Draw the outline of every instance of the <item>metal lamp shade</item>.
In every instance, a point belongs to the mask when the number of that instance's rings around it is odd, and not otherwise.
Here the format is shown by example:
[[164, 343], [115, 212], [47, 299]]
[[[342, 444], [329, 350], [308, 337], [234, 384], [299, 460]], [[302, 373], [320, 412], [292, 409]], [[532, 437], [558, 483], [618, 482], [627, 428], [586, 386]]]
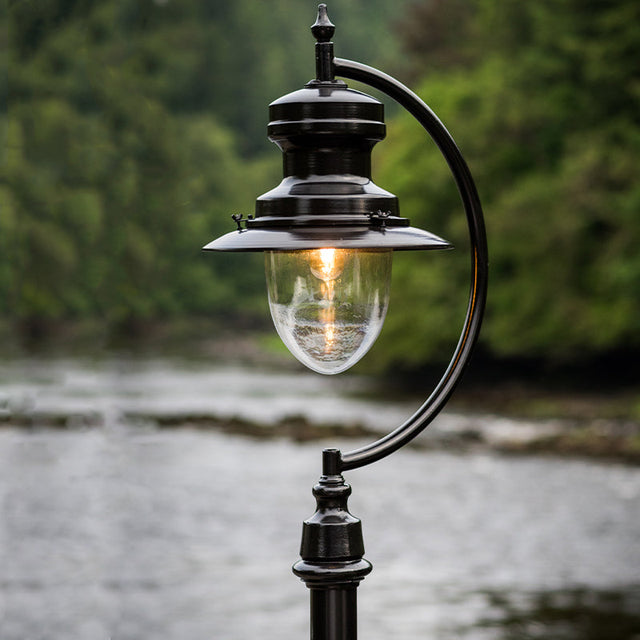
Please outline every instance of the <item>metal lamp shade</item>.
[[408, 250], [413, 249], [448, 249], [452, 246], [445, 240], [431, 233], [411, 226], [407, 218], [400, 217], [397, 197], [376, 185], [371, 178], [371, 152], [374, 145], [385, 137], [383, 104], [369, 95], [350, 89], [341, 81], [320, 82], [316, 80], [307, 84], [305, 88], [285, 95], [269, 105], [268, 137], [283, 151], [283, 179], [280, 185], [257, 198], [254, 215], [245, 220], [240, 216], [234, 216], [239, 228], [207, 244], [203, 249], [218, 251], [286, 251], [315, 249], [330, 246], [335, 248]]

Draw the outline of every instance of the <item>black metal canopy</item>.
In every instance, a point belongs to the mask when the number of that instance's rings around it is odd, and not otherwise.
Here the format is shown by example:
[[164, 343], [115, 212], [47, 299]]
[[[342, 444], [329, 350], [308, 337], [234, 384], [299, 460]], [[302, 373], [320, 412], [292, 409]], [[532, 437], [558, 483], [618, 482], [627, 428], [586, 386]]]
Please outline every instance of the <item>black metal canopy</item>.
[[227, 251], [302, 250], [326, 247], [362, 249], [384, 248], [398, 250], [452, 248], [447, 241], [429, 232], [410, 226], [409, 219], [399, 216], [398, 197], [376, 185], [371, 178], [371, 153], [374, 145], [385, 137], [384, 105], [369, 95], [349, 88], [333, 75], [332, 43], [327, 40], [333, 32], [333, 26], [328, 21], [311, 29], [318, 40], [316, 47], [317, 77], [302, 88], [277, 99], [269, 105], [268, 137], [283, 151], [283, 181], [276, 187], [257, 198], [254, 216], [233, 216], [239, 228], [204, 246], [206, 250]]

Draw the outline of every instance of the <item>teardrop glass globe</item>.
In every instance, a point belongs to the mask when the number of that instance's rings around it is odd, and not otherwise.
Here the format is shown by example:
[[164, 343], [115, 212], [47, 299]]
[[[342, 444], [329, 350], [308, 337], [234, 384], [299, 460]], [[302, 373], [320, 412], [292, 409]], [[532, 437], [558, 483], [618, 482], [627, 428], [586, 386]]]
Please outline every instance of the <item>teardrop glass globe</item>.
[[372, 250], [323, 248], [314, 250], [284, 251], [265, 251], [265, 265], [271, 314], [278, 334], [294, 356], [307, 367], [322, 374], [337, 374], [349, 368], [364, 356], [380, 333], [388, 307], [391, 275], [392, 250]]

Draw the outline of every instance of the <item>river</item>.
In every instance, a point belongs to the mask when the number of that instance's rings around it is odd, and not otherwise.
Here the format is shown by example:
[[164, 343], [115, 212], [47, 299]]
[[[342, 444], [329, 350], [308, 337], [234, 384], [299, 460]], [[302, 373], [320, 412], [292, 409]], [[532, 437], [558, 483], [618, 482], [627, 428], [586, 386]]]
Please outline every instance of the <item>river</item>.
[[[337, 378], [146, 358], [93, 361], [54, 359], [11, 361], [0, 366], [0, 403], [6, 424], [0, 431], [0, 639], [7, 640], [245, 640], [256, 637], [290, 640], [308, 637], [308, 593], [289, 568], [297, 558], [301, 521], [314, 511], [310, 490], [319, 473], [320, 451], [326, 445], [351, 449], [360, 442], [340, 439], [299, 443], [289, 438], [256, 438], [200, 427], [158, 428], [153, 415], [239, 417], [269, 425], [287, 416], [306, 416], [309, 420], [363, 422], [373, 429], [392, 428], [413, 409], [404, 403], [374, 402], [358, 395], [365, 383], [357, 377]], [[363, 520], [367, 556], [375, 568], [359, 589], [360, 636], [369, 640], [451, 640], [637, 640], [640, 636], [640, 468], [558, 457], [506, 456], [484, 449], [461, 451], [441, 448], [403, 449], [384, 461], [346, 475], [354, 490], [350, 510]], [[503, 418], [449, 415], [433, 426], [446, 432], [467, 421], [495, 422], [496, 431], [519, 428]], [[10, 415], [30, 416], [28, 423], [12, 424]]]

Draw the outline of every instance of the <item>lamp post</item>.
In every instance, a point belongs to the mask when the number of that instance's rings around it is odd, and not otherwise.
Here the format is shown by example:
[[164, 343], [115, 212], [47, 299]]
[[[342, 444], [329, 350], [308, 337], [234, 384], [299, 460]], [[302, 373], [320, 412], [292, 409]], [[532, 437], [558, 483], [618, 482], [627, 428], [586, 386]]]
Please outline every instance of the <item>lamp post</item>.
[[450, 249], [449, 242], [427, 231], [411, 227], [409, 220], [400, 216], [397, 197], [372, 183], [370, 157], [373, 146], [385, 136], [383, 105], [372, 97], [349, 88], [339, 77], [360, 81], [385, 93], [412, 114], [438, 146], [457, 185], [467, 219], [471, 250], [470, 299], [460, 338], [445, 374], [420, 408], [405, 423], [373, 443], [344, 454], [336, 449], [323, 450], [322, 476], [313, 490], [317, 503], [316, 513], [303, 524], [300, 559], [292, 569], [311, 590], [311, 640], [356, 640], [356, 586], [372, 569], [365, 558], [360, 521], [348, 512], [347, 500], [351, 490], [341, 473], [370, 464], [390, 454], [417, 436], [443, 408], [465, 369], [479, 333], [486, 296], [488, 264], [486, 240], [481, 205], [471, 174], [456, 144], [440, 120], [420, 98], [395, 79], [366, 65], [334, 57], [332, 38], [335, 28], [328, 18], [325, 4], [321, 4], [312, 31], [316, 41], [316, 77], [303, 88], [280, 98], [269, 105], [268, 136], [283, 152], [283, 180], [277, 187], [257, 198], [254, 216], [233, 215], [238, 228], [203, 247], [209, 251], [264, 251], [270, 308], [277, 331], [292, 353], [309, 368], [324, 374], [340, 373], [358, 361], [374, 342], [382, 326], [388, 306], [392, 251]]

